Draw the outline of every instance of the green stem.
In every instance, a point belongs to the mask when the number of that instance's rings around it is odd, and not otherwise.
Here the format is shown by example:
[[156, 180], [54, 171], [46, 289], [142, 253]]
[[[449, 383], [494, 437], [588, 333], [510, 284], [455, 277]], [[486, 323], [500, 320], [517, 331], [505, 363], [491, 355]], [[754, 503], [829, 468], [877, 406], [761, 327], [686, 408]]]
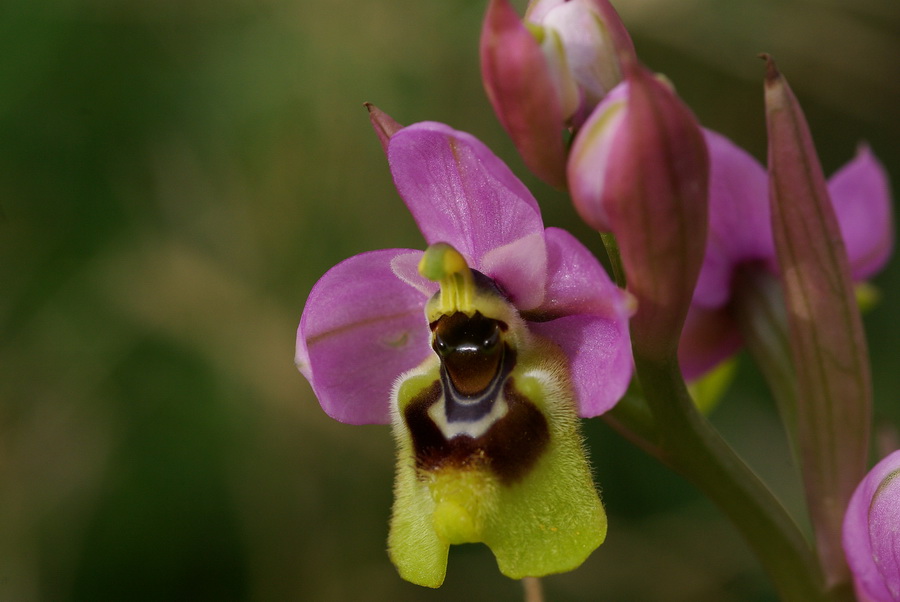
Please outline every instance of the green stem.
[[808, 543], [786, 510], [761, 481], [727, 444], [713, 427], [696, 409], [688, 393], [675, 360], [662, 362], [644, 358], [636, 351], [635, 360], [638, 379], [660, 431], [660, 460], [689, 480], [721, 508], [742, 534], [769, 574], [783, 600], [808, 602], [829, 599], [822, 587], [822, 578], [816, 558]]
[[[778, 500], [697, 409], [687, 390], [675, 356], [662, 360], [644, 356], [639, 349], [635, 349], [636, 377], [645, 401], [643, 405], [627, 400], [624, 408], [612, 412], [608, 420], [634, 442], [695, 485], [725, 513], [743, 536], [766, 570], [784, 601], [811, 602], [843, 599], [844, 592], [826, 592], [823, 578], [815, 553], [792, 518]], [[625, 278], [618, 247], [614, 235], [601, 235], [618, 285], [624, 286]]]
[[[749, 352], [760, 369], [774, 397], [785, 428], [795, 464], [804, 469], [803, 459], [801, 455], [799, 393], [791, 348], [789, 325], [782, 287], [777, 278], [766, 270], [748, 266], [739, 271], [735, 279], [734, 314]], [[839, 578], [830, 578], [832, 599], [853, 599], [849, 577], [838, 572]], [[817, 539], [822, 550], [821, 535], [817, 530]], [[816, 500], [807, 490], [807, 500]], [[814, 506], [808, 501], [811, 512]], [[809, 419], [809, 413], [802, 418]]]
[[660, 453], [658, 446], [659, 433], [654, 422], [654, 418], [635, 380], [633, 380], [628, 390], [621, 400], [610, 411], [603, 415], [604, 420], [614, 428], [623, 436], [652, 456], [659, 457]]
[[734, 314], [748, 350], [759, 368], [773, 395], [786, 432], [795, 463], [799, 465], [797, 434], [797, 400], [796, 379], [791, 356], [786, 310], [780, 285], [776, 277], [765, 270], [748, 267], [739, 271], [735, 279]]
[[626, 284], [625, 275], [620, 252], [614, 234], [601, 232], [600, 236], [608, 255], [610, 262], [614, 280], [617, 285], [621, 288], [625, 288]]

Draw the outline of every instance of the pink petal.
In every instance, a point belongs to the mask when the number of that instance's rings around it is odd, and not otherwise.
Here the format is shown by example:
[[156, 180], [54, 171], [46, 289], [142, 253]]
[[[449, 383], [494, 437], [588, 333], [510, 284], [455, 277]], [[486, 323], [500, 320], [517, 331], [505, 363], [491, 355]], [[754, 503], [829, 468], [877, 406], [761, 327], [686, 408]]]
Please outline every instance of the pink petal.
[[893, 600], [900, 600], [900, 466], [895, 466], [893, 473], [885, 478], [872, 500], [869, 510], [869, 537], [872, 544], [874, 558], [885, 585], [890, 592]]
[[692, 302], [710, 309], [720, 307], [729, 301], [734, 270], [739, 263], [760, 260], [773, 264], [775, 254], [768, 198], [768, 179], [765, 169], [757, 160], [723, 136], [709, 130], [703, 130], [710, 156], [709, 227], [706, 249], [700, 275]]
[[886, 171], [867, 146], [862, 146], [854, 159], [839, 170], [828, 180], [828, 191], [837, 216], [849, 259], [853, 280], [860, 281], [872, 276], [883, 267], [891, 253], [893, 245], [893, 221], [891, 213], [891, 197]]
[[535, 332], [551, 340], [562, 348], [569, 360], [576, 400], [579, 405], [579, 414], [583, 417], [594, 417], [611, 409], [623, 395], [630, 381], [633, 369], [627, 321], [586, 314], [563, 317], [549, 322], [529, 323], [529, 327]]
[[541, 319], [550, 321], [530, 321], [531, 328], [559, 345], [569, 358], [573, 381], [581, 415], [585, 417], [597, 416], [609, 410], [624, 394], [632, 374], [631, 350], [628, 329], [628, 317], [634, 312], [630, 297], [612, 282], [594, 255], [568, 232], [555, 228], [548, 228], [546, 232], [550, 278], [544, 303], [540, 308], [527, 317], [533, 320]]
[[395, 276], [410, 286], [420, 291], [427, 300], [439, 290], [439, 284], [424, 277], [419, 271], [419, 264], [423, 255], [423, 251], [411, 251], [406, 253], [394, 256], [390, 263], [391, 269]]
[[549, 276], [544, 302], [534, 313], [541, 313], [548, 317], [556, 317], [573, 314], [592, 314], [614, 319], [626, 319], [634, 312], [631, 298], [612, 281], [593, 253], [567, 231], [552, 227], [545, 230], [548, 259], [547, 269]]
[[[566, 58], [576, 81], [585, 93], [585, 102], [591, 110], [602, 99], [604, 95], [622, 80], [622, 74], [614, 42], [609, 33], [609, 26], [601, 20], [601, 16], [594, 5], [586, 0], [572, 0], [561, 4], [546, 13], [540, 24], [558, 31], [566, 52]], [[621, 23], [613, 10], [611, 14], [615, 19], [614, 27]]]
[[606, 29], [606, 33], [609, 37], [611, 48], [617, 55], [620, 65], [637, 62], [634, 46], [628, 31], [611, 2], [607, 0], [582, 0], [591, 5]]
[[707, 309], [693, 304], [688, 312], [679, 345], [678, 356], [680, 367], [685, 380], [690, 381], [698, 378], [729, 357], [735, 354], [742, 346], [742, 338], [738, 328], [727, 308]]
[[396, 277], [390, 266], [393, 259], [414, 252], [404, 249], [392, 249], [366, 253], [349, 258], [328, 271], [314, 286], [306, 303], [297, 334], [296, 363], [300, 371], [309, 381], [325, 412], [337, 420], [350, 424], [388, 423], [391, 388], [397, 376], [422, 362], [430, 354], [429, 340], [430, 334], [423, 311], [425, 296]]
[[624, 137], [622, 131], [628, 109], [628, 83], [624, 82], [613, 89], [595, 109], [576, 136], [568, 159], [567, 174], [571, 196], [576, 209], [582, 219], [595, 230], [609, 232], [611, 228], [607, 207], [603, 203], [611, 176], [609, 166]]
[[853, 574], [856, 588], [861, 598], [881, 601], [900, 600], [900, 510], [900, 450], [892, 453], [882, 460], [865, 476], [852, 495], [844, 517], [842, 536], [842, 542], [846, 558]]
[[479, 265], [483, 257], [493, 250], [535, 233], [543, 234], [543, 226], [538, 206], [532, 195], [501, 160], [476, 138], [440, 123], [424, 122], [401, 129], [390, 139], [388, 157], [396, 186], [428, 243], [445, 242], [454, 246], [473, 267]]
[[565, 151], [562, 134], [564, 123], [560, 98], [544, 54], [533, 35], [526, 29], [508, 0], [491, 0], [485, 19], [480, 44], [482, 77], [488, 97], [501, 123], [510, 136], [529, 169], [552, 186], [565, 187]]

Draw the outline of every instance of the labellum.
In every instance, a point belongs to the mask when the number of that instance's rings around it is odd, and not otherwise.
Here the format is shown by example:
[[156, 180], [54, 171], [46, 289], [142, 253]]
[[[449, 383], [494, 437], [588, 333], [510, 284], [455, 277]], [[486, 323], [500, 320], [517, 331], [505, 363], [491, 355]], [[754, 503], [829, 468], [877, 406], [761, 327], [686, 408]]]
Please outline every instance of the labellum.
[[428, 248], [419, 267], [423, 276], [440, 282], [441, 290], [426, 304], [426, 316], [431, 329], [434, 355], [398, 379], [393, 392], [393, 427], [398, 446], [398, 461], [389, 546], [391, 558], [405, 580], [435, 588], [443, 583], [450, 544], [483, 542], [493, 551], [502, 574], [515, 579], [567, 571], [578, 567], [605, 538], [606, 520], [584, 452], [566, 357], [553, 343], [529, 331], [523, 319], [488, 277], [469, 269], [459, 252], [440, 242]]

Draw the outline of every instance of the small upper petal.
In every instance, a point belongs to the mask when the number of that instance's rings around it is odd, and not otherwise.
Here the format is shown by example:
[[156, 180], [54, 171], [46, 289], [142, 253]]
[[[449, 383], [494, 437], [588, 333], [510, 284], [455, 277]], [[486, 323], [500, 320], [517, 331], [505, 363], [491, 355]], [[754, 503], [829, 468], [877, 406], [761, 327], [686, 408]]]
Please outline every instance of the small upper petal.
[[495, 281], [514, 305], [521, 311], [531, 310], [541, 304], [545, 296], [544, 283], [547, 277], [547, 252], [543, 233], [534, 233], [490, 251], [484, 255], [480, 264], [474, 267]]
[[859, 281], [872, 276], [884, 266], [892, 251], [894, 234], [891, 210], [891, 197], [887, 176], [883, 167], [867, 146], [862, 146], [858, 151], [856, 157], [833, 175], [828, 182], [828, 190], [834, 207], [849, 259], [853, 279]]
[[439, 290], [439, 284], [422, 276], [419, 269], [419, 265], [424, 253], [417, 250], [393, 256], [390, 263], [391, 269], [395, 276], [410, 286], [420, 291], [425, 298], [428, 299]]
[[755, 158], [723, 136], [710, 130], [703, 130], [710, 156], [709, 225], [707, 244], [702, 267], [693, 299], [693, 303], [709, 308], [721, 307], [729, 300], [734, 269], [739, 263], [758, 260], [774, 263], [775, 255], [768, 198], [768, 181], [765, 169]]
[[531, 194], [502, 161], [482, 143], [471, 135], [434, 122], [423, 122], [403, 128], [391, 138], [389, 146], [389, 161], [396, 186], [429, 244], [443, 241], [452, 245], [476, 265], [487, 252], [532, 234], [543, 232], [543, 226], [537, 203]]
[[869, 512], [869, 535], [872, 545], [875, 562], [882, 577], [885, 586], [894, 601], [900, 600], [900, 466], [895, 466], [893, 472], [882, 481], [872, 500]]
[[328, 271], [314, 286], [306, 303], [297, 334], [296, 364], [309, 381], [325, 412], [339, 421], [353, 424], [388, 423], [391, 388], [397, 376], [421, 363], [430, 353], [429, 332], [423, 311], [426, 295], [397, 277], [392, 269], [392, 260], [417, 252], [404, 249], [393, 249], [365, 253], [349, 258]]

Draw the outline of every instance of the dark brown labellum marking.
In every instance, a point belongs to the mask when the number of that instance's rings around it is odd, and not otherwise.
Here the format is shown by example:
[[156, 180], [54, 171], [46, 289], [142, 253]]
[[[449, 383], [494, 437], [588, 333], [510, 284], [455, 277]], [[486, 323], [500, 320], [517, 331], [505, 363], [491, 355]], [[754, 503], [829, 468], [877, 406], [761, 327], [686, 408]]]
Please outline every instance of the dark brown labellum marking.
[[442, 389], [440, 381], [436, 382], [413, 399], [404, 411], [404, 418], [411, 434], [418, 470], [432, 472], [446, 468], [467, 469], [488, 469], [504, 484], [512, 484], [524, 478], [540, 457], [549, 443], [550, 435], [546, 418], [530, 401], [515, 389], [514, 378], [507, 379], [502, 389], [509, 411], [482, 435], [476, 438], [463, 434], [447, 439], [428, 414], [428, 409], [441, 399]]

